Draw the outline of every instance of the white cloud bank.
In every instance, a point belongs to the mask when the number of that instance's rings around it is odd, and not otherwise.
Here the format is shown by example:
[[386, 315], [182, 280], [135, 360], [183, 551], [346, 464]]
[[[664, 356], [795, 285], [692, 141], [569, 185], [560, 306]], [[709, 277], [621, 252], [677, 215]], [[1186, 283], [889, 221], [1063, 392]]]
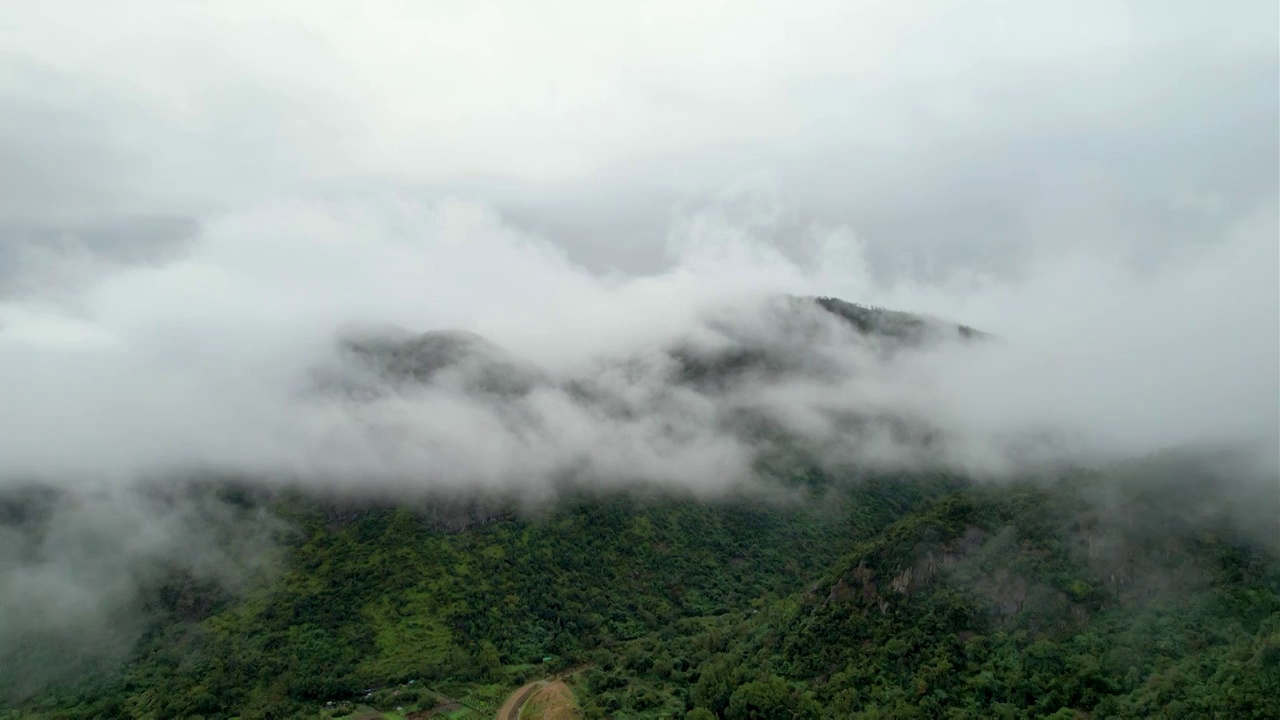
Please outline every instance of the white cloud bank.
[[[870, 275], [859, 241], [845, 229], [810, 229], [816, 254], [792, 262], [768, 241], [773, 218], [735, 218], [732, 202], [675, 225], [670, 271], [639, 277], [599, 277], [575, 265], [553, 243], [510, 226], [480, 205], [385, 199], [337, 204], [284, 203], [209, 220], [181, 259], [112, 272], [83, 288], [76, 309], [34, 301], [0, 304], [0, 369], [7, 378], [0, 409], [0, 454], [6, 479], [124, 480], [195, 466], [285, 479], [430, 490], [477, 488], [533, 491], [572, 468], [586, 469], [602, 484], [648, 479], [706, 491], [748, 479], [752, 450], [720, 426], [745, 408], [767, 408], [830, 447], [840, 447], [841, 413], [875, 413], [915, 418], [943, 431], [951, 451], [930, 461], [985, 473], [1008, 471], [1011, 447], [1033, 432], [1055, 436], [1054, 459], [1094, 460], [1192, 442], [1273, 441], [1278, 426], [1275, 267], [1274, 216], [1253, 217], [1214, 244], [1173, 253], [1156, 268], [1135, 267], [1095, 254], [1039, 258], [1017, 281], [975, 277], [947, 284], [880, 283]], [[556, 380], [512, 403], [496, 403], [443, 381], [362, 403], [319, 399], [306, 389], [309, 373], [329, 359], [340, 328], [372, 324], [474, 331]], [[1001, 336], [997, 343], [954, 345], [878, 359], [873, 344], [829, 326], [814, 341], [787, 335], [795, 329], [753, 309], [759, 298], [778, 293], [829, 294], [963, 321]], [[703, 343], [723, 332], [712, 321], [728, 307], [731, 332], [832, 361], [839, 374], [759, 379], [730, 394], [701, 393], [673, 384], [668, 366], [616, 366], [695, 337]], [[608, 385], [627, 411], [611, 415], [576, 398], [563, 384], [582, 377]], [[841, 452], [854, 462], [871, 448], [855, 443]], [[899, 455], [867, 454], [867, 460], [922, 461]]]
[[[760, 439], [739, 431], [762, 415], [791, 430], [830, 461], [894, 467], [940, 466], [998, 475], [1051, 459], [1088, 463], [1193, 442], [1260, 442], [1274, 478], [1280, 419], [1280, 212], [1280, 12], [1275, 3], [1134, 2], [644, 2], [365, 2], [332, 9], [318, 2], [46, 1], [0, 6], [0, 496], [36, 481], [73, 489], [43, 532], [15, 531], [0, 553], [0, 647], [22, 647], [32, 631], [109, 658], [128, 648], [140, 594], [174, 568], [223, 583], [245, 575], [253, 553], [218, 536], [264, 525], [139, 484], [195, 468], [368, 493], [490, 490], [543, 498], [563, 476], [608, 489], [650, 483], [714, 496], [749, 484]], [[395, 386], [359, 403], [313, 393], [314, 370], [332, 365], [337, 330], [365, 324], [476, 331], [551, 379], [526, 394], [496, 398], [467, 388], [484, 370], [464, 365], [421, 387]], [[757, 300], [776, 293], [820, 294], [947, 318], [998, 334], [999, 341], [894, 356], [819, 314], [762, 309]], [[747, 338], [815, 371], [706, 392], [671, 382], [672, 362], [656, 350], [688, 338], [705, 347]], [[878, 414], [941, 432], [927, 448], [895, 438], [893, 425], [858, 421]], [[61, 667], [23, 657], [34, 687]]]

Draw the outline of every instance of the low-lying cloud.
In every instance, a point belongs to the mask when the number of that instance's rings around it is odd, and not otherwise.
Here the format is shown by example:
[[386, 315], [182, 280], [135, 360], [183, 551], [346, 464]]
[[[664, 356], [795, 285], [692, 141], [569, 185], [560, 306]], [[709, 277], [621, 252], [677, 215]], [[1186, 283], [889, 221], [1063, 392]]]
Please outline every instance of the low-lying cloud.
[[[171, 569], [223, 583], [246, 573], [216, 528], [261, 526], [216, 503], [189, 502], [178, 478], [228, 476], [263, 486], [408, 498], [487, 495], [543, 502], [567, 487], [608, 491], [656, 487], [711, 498], [758, 488], [789, 449], [832, 468], [940, 469], [997, 479], [1060, 464], [1091, 465], [1191, 443], [1261, 447], [1263, 493], [1275, 482], [1280, 424], [1279, 208], [1280, 68], [1274, 3], [1223, 10], [1201, 2], [1019, 4], [834, 2], [729, 4], [648, 3], [625, 12], [597, 3], [366, 3], [358, 14], [287, 1], [188, 6], [139, 0], [128, 3], [11, 4], [0, 11], [0, 497], [51, 486], [63, 493], [48, 531], [22, 533], [0, 557], [0, 647], [18, 647], [25, 625], [114, 654], [135, 638], [138, 599]], [[939, 318], [939, 337], [916, 346], [857, 331], [807, 298], [824, 295]], [[960, 342], [944, 323], [965, 323], [993, 337]], [[28, 686], [73, 667], [34, 667]]]
[[[520, 230], [480, 204], [380, 198], [336, 204], [297, 201], [209, 219], [181, 257], [95, 275], [69, 304], [58, 298], [9, 299], [0, 306], [0, 493], [53, 485], [60, 503], [42, 531], [6, 525], [14, 537], [0, 563], [0, 646], [56, 648], [54, 655], [25, 658], [24, 672], [0, 690], [17, 697], [127, 656], [145, 624], [145, 600], [174, 575], [230, 587], [254, 573], [271, 544], [272, 524], [215, 501], [189, 501], [182, 478], [222, 476], [268, 488], [289, 486], [319, 493], [400, 499], [489, 498], [544, 503], [566, 489], [606, 492], [661, 489], [708, 498], [769, 491], [779, 455], [796, 451], [834, 470], [948, 470], [997, 479], [1062, 464], [1092, 465], [1183, 444], [1247, 443], [1262, 450], [1263, 470], [1217, 488], [1225, 497], [1265, 497], [1276, 476], [1277, 403], [1274, 208], [1264, 209], [1212, 245], [1187, 250], [1154, 267], [1127, 265], [1098, 255], [1042, 257], [1015, 280], [969, 277], [946, 284], [880, 283], [871, 276], [860, 242], [848, 229], [811, 228], [813, 254], [796, 261], [772, 246], [772, 219], [742, 221], [720, 207], [675, 224], [670, 270], [640, 277], [601, 277], [576, 265], [548, 239]], [[916, 341], [868, 333], [804, 297], [821, 293], [925, 313], [930, 328]], [[972, 324], [989, 336], [964, 340], [950, 319]]]
[[[0, 438], [5, 478], [57, 482], [116, 482], [201, 468], [304, 484], [377, 486], [414, 493], [476, 489], [536, 493], [571, 470], [601, 486], [650, 481], [709, 491], [748, 481], [756, 449], [730, 427], [736, 415], [758, 413], [850, 462], [944, 467], [983, 474], [1007, 474], [1032, 455], [1015, 451], [1035, 437], [1042, 457], [1087, 463], [1191, 442], [1274, 441], [1277, 424], [1276, 336], [1274, 208], [1262, 208], [1212, 245], [1176, 253], [1154, 266], [1134, 266], [1096, 254], [1038, 257], [1016, 281], [974, 277], [948, 284], [879, 283], [870, 275], [860, 241], [848, 228], [810, 228], [812, 254], [795, 261], [768, 241], [771, 218], [738, 218], [718, 207], [674, 225], [669, 271], [638, 277], [600, 277], [576, 265], [549, 240], [521, 230], [479, 204], [379, 198], [335, 204], [292, 202], [210, 219], [181, 258], [109, 273], [82, 287], [75, 307], [12, 300], [0, 307], [5, 386]], [[396, 326], [408, 333], [458, 329], [474, 333], [542, 379], [520, 394], [495, 398], [445, 374], [364, 398], [319, 394], [307, 384], [319, 368], [344, 362], [338, 351], [344, 327]], [[784, 303], [783, 297], [823, 294], [963, 322], [998, 336], [987, 342], [937, 341], [885, 354], [888, 338], [866, 335], [813, 303]], [[754, 375], [733, 387], [709, 391], [678, 382], [670, 351], [681, 347], [766, 350], [827, 368]], [[899, 417], [937, 432], [931, 451], [845, 433], [850, 416]], [[574, 391], [586, 383], [608, 399], [595, 402]]]
[[277, 543], [283, 526], [261, 509], [246, 508], [206, 490], [189, 487], [140, 489], [135, 487], [61, 494], [42, 487], [5, 488], [0, 500], [0, 667], [0, 700], [22, 699], [54, 681], [87, 677], [126, 659], [149, 619], [166, 614], [197, 620], [230, 595], [259, 582], [275, 569]]

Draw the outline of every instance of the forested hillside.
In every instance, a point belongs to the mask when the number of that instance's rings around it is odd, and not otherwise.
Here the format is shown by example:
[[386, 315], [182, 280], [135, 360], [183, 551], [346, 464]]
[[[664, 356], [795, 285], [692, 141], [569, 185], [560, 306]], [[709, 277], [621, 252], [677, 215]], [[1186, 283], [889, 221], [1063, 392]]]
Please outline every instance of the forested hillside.
[[770, 504], [752, 496], [710, 503], [676, 497], [577, 498], [533, 512], [472, 517], [460, 531], [429, 506], [344, 504], [287, 494], [268, 497], [221, 490], [225, 502], [266, 505], [284, 524], [280, 571], [240, 596], [174, 577], [151, 598], [149, 629], [125, 664], [38, 689], [23, 686], [23, 667], [3, 668], [14, 717], [269, 718], [339, 716], [363, 702], [408, 715], [452, 699], [463, 716], [488, 717], [515, 686], [564, 668], [582, 669], [569, 680], [587, 717], [1076, 717], [1277, 717], [1280, 707], [1280, 564], [1274, 551], [1274, 517], [1261, 512], [1273, 496], [1264, 486], [1252, 497], [1218, 502], [1220, 476], [1198, 472], [1191, 458], [1161, 457], [1105, 473], [1075, 473], [1058, 479], [976, 485], [946, 476], [835, 478], [812, 472], [801, 479], [808, 496]]
[[[986, 342], [990, 337], [966, 327], [832, 300], [782, 298], [753, 315], [717, 319], [725, 342], [673, 344], [654, 358], [624, 358], [581, 377], [557, 378], [466, 332], [346, 338], [346, 358], [311, 377], [314, 391], [339, 403], [394, 403], [436, 382], [532, 438], [557, 431], [537, 410], [546, 393], [560, 393], [597, 421], [627, 423], [652, 415], [657, 451], [687, 452], [702, 438], [744, 449], [750, 477], [709, 493], [694, 476], [673, 484], [593, 485], [591, 473], [615, 462], [543, 468], [541, 492], [365, 492], [349, 484], [329, 489], [216, 476], [159, 484], [128, 501], [135, 518], [185, 507], [178, 535], [200, 542], [95, 576], [138, 592], [82, 611], [83, 625], [4, 623], [14, 647], [0, 648], [0, 689], [10, 718], [490, 718], [514, 690], [542, 678], [568, 683], [528, 704], [535, 716], [554, 701], [587, 718], [1114, 717], [1280, 717], [1280, 507], [1274, 470], [1250, 465], [1242, 448], [1188, 449], [1084, 469], [1056, 463], [984, 480], [928, 467], [947, 451], [945, 429], [929, 419], [830, 405], [822, 433], [807, 436], [763, 405], [742, 402], [760, 385], [784, 391], [795, 380], [817, 388], [938, 343]], [[96, 514], [85, 496], [35, 485], [0, 498], [0, 520], [11, 577], [50, 583], [65, 577], [37, 572], [62, 563], [78, 578], [94, 572], [75, 548], [93, 542]], [[856, 440], [852, 458], [829, 452], [839, 438]], [[888, 447], [897, 465], [860, 461]], [[718, 434], [703, 434], [689, 413], [702, 413]], [[67, 604], [88, 602], [68, 588]], [[836, 347], [861, 352], [841, 360]]]

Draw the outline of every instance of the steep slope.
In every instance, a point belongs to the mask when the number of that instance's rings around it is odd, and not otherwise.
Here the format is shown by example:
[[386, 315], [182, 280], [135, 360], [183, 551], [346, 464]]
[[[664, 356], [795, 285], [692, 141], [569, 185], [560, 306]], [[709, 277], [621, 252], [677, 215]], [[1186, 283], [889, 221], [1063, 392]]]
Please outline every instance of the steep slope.
[[[318, 370], [311, 390], [357, 404], [442, 387], [498, 409], [514, 422], [530, 422], [520, 403], [539, 392], [558, 391], [604, 419], [687, 408], [688, 399], [722, 402], [708, 418], [753, 451], [752, 481], [707, 497], [668, 485], [564, 483], [553, 503], [529, 504], [509, 494], [452, 491], [409, 495], [309, 490], [247, 478], [206, 477], [156, 486], [157, 504], [192, 495], [215, 521], [204, 531], [224, 556], [273, 557], [235, 584], [170, 566], [166, 557], [137, 575], [138, 599], [118, 607], [120, 633], [106, 653], [53, 631], [24, 634], [21, 648], [4, 650], [0, 688], [11, 718], [334, 718], [385, 711], [411, 715], [448, 707], [454, 717], [490, 717], [510, 691], [568, 668], [585, 718], [1020, 717], [1278, 716], [1280, 689], [1280, 507], [1274, 470], [1241, 464], [1238, 449], [1169, 453], [1095, 470], [1067, 470], [993, 484], [942, 471], [891, 472], [825, 460], [814, 443], [741, 399], [765, 383], [823, 383], [851, 370], [840, 354], [850, 347], [884, 361], [917, 347], [986, 338], [970, 328], [829, 299], [782, 298], [751, 314], [711, 318], [704, 334], [568, 375], [538, 369], [477, 336], [455, 332], [347, 335], [333, 363]], [[19, 567], [70, 542], [59, 529], [80, 497], [36, 485], [0, 499], [5, 562]], [[922, 453], [937, 439], [926, 419], [847, 414], [829, 425], [848, 435], [882, 422]], [[616, 375], [644, 381], [619, 386]]]
[[[1276, 717], [1280, 672], [1280, 557], [1275, 550], [1279, 504], [1273, 484], [1246, 509], [1224, 490], [1224, 476], [1206, 470], [1202, 456], [1181, 454], [1126, 465], [1103, 474], [1077, 475], [1049, 484], [971, 487], [918, 504], [881, 531], [864, 536], [810, 588], [708, 632], [669, 642], [637, 644], [640, 652], [658, 655], [640, 683], [618, 683], [637, 668], [605, 659], [586, 685], [588, 708], [601, 717], [665, 717], [647, 708], [679, 702], [709, 710], [713, 717]], [[1250, 493], [1249, 483], [1229, 482], [1228, 487]]]

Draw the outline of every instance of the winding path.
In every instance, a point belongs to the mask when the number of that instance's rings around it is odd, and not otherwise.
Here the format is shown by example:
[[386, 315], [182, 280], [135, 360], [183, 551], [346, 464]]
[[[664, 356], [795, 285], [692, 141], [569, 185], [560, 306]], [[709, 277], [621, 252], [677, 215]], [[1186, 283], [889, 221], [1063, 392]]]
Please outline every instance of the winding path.
[[540, 688], [546, 684], [547, 680], [539, 680], [527, 684], [515, 691], [507, 700], [497, 714], [497, 720], [519, 720], [520, 713], [528, 699]]
[[540, 680], [533, 681], [519, 688], [510, 695], [497, 714], [497, 720], [518, 720], [524, 705], [536, 691], [552, 682], [563, 680], [590, 668], [592, 664], [584, 664]]

